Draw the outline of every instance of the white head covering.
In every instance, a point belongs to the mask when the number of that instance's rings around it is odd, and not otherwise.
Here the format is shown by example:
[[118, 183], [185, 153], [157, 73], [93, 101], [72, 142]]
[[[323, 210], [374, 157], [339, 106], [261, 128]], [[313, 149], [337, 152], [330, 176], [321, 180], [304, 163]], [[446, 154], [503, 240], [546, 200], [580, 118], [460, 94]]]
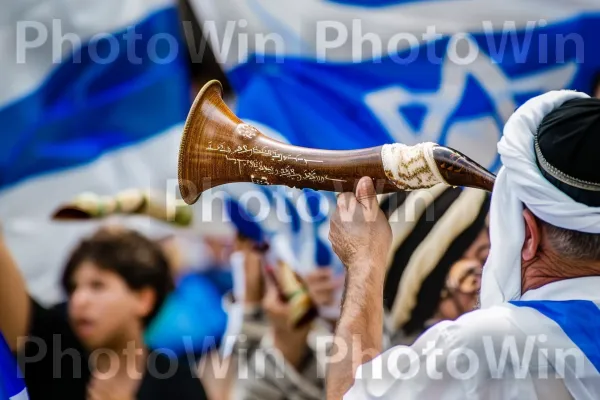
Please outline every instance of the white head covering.
[[498, 149], [503, 165], [498, 174], [492, 194], [490, 224], [491, 251], [483, 270], [481, 296], [481, 308], [487, 308], [507, 301], [518, 300], [521, 296], [521, 252], [525, 235], [524, 219], [522, 214], [524, 204], [535, 215], [542, 220], [558, 227], [589, 233], [600, 233], [600, 209], [578, 203], [562, 192], [543, 177], [536, 163], [534, 145], [534, 137], [540, 124], [545, 116], [568, 100], [590, 96], [576, 91], [562, 90], [549, 92], [528, 101], [513, 114], [505, 125], [503, 136], [498, 145]]

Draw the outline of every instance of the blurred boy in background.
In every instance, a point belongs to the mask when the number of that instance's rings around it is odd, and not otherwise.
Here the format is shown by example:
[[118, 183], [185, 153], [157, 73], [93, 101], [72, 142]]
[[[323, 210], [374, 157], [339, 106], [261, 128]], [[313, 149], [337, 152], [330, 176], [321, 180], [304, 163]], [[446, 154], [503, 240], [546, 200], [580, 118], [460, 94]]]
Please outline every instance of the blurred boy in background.
[[0, 275], [4, 276], [0, 283], [0, 328], [12, 348], [18, 351], [30, 398], [34, 400], [50, 398], [107, 400], [112, 399], [159, 399], [170, 397], [181, 399], [202, 399], [206, 397], [202, 384], [188, 364], [169, 358], [166, 354], [147, 348], [143, 338], [144, 329], [153, 319], [174, 284], [167, 260], [157, 244], [134, 231], [116, 227], [101, 229], [78, 245], [71, 254], [62, 277], [62, 287], [68, 295], [68, 302], [47, 309], [29, 296], [23, 279], [4, 244], [0, 238]]

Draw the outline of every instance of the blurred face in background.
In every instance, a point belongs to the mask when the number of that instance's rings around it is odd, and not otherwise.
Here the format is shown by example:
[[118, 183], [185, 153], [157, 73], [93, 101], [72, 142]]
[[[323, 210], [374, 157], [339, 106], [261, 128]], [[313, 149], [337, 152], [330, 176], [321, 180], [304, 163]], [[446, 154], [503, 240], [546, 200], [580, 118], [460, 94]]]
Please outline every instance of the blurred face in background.
[[485, 228], [481, 230], [481, 231], [469, 248], [464, 252], [462, 258], [469, 259], [478, 260], [481, 265], [484, 265], [486, 261], [489, 254], [490, 248], [489, 227], [488, 229], [487, 222]]
[[151, 312], [154, 302], [152, 290], [146, 289], [135, 291], [130, 288], [122, 277], [112, 270], [100, 268], [92, 262], [84, 261], [76, 269], [72, 275], [68, 308], [70, 323], [76, 335], [85, 347], [91, 350], [102, 348], [122, 348], [128, 341], [138, 339], [143, 329], [143, 318]]
[[448, 274], [442, 301], [440, 304], [440, 312], [445, 319], [455, 319], [463, 314], [472, 310], [477, 306], [481, 284], [482, 265], [478, 259], [461, 259], [452, 266]]

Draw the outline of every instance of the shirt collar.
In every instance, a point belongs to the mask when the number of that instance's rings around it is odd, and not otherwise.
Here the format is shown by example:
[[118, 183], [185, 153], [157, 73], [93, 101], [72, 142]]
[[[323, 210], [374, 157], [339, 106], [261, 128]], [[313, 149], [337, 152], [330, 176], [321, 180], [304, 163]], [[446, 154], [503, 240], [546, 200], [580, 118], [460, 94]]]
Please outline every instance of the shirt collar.
[[573, 300], [583, 300], [600, 301], [600, 276], [582, 277], [562, 280], [547, 284], [539, 288], [528, 291], [521, 296], [521, 300], [556, 300], [560, 301]]

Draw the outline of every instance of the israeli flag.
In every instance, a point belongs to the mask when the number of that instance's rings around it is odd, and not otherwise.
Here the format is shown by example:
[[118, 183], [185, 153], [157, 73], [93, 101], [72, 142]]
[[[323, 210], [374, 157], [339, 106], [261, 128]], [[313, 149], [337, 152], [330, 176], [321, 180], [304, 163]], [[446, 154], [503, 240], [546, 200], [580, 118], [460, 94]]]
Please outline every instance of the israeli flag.
[[27, 400], [29, 399], [24, 380], [21, 375], [19, 367], [4, 337], [0, 333], [0, 399], [5, 400]]
[[284, 261], [302, 276], [317, 268], [324, 267], [332, 267], [339, 272], [343, 267], [335, 255], [327, 238], [330, 212], [335, 206], [336, 199], [333, 193], [305, 190], [296, 190], [285, 187], [268, 187], [245, 183], [233, 183], [210, 189], [208, 196], [220, 196], [225, 204], [226, 222], [232, 224], [238, 232], [258, 243], [268, 243], [270, 247], [269, 253], [276, 259]]
[[177, 180], [177, 157], [183, 124], [191, 103], [191, 87], [188, 79], [187, 50], [174, 0], [113, 0], [93, 1], [67, 0], [58, 2], [9, 0], [3, 2], [0, 24], [0, 126], [0, 217], [7, 242], [24, 273], [32, 293], [43, 302], [62, 300], [56, 279], [70, 250], [82, 236], [96, 228], [94, 223], [57, 224], [49, 220], [52, 212], [62, 203], [85, 191], [109, 195], [132, 187], [166, 189], [169, 182]]
[[431, 141], [457, 148], [491, 170], [500, 167], [496, 147], [504, 123], [515, 109], [527, 99], [549, 90], [567, 88], [590, 92], [594, 75], [600, 68], [600, 54], [595, 46], [600, 18], [600, 2], [593, 0], [567, 2], [560, 0], [508, 1], [504, 2], [459, 0], [315, 0], [291, 1], [246, 0], [191, 0], [215, 54], [224, 67], [238, 97], [236, 113], [244, 120], [258, 122], [285, 137], [291, 144], [324, 149], [353, 149], [397, 142], [408, 144]]

